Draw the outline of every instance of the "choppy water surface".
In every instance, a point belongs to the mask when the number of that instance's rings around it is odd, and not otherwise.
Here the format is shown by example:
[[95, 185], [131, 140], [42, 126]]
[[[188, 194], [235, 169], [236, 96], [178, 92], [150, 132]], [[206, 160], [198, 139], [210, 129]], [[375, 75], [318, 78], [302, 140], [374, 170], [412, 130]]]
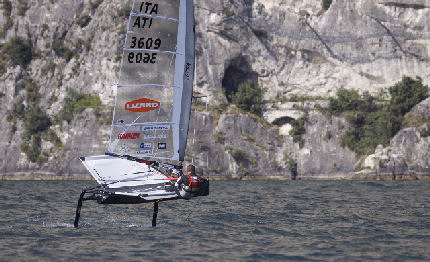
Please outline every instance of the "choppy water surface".
[[210, 196], [189, 201], [184, 200], [161, 203], [157, 228], [151, 228], [152, 205], [99, 205], [93, 201], [84, 203], [80, 229], [73, 229], [74, 214], [80, 190], [92, 182], [63, 182], [5, 181], [0, 183], [0, 261], [29, 261], [42, 260], [65, 261], [105, 261], [109, 259], [120, 261], [206, 261], [277, 261], [281, 260], [346, 261], [378, 260], [393, 261], [425, 261], [430, 259], [430, 183], [421, 181], [401, 182], [303, 181], [212, 181]]

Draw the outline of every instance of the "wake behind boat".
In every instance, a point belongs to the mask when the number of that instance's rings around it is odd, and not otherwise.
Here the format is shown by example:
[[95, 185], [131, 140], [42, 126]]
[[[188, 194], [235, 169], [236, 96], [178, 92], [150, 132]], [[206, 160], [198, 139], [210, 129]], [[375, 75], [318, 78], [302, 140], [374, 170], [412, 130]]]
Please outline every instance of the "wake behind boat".
[[195, 63], [195, 54], [194, 9], [192, 0], [176, 0], [138, 1], [134, 0], [130, 14], [123, 52], [108, 153], [100, 156], [82, 157], [81, 161], [100, 186], [95, 188], [83, 190], [79, 199], [74, 226], [78, 227], [82, 202], [88, 200], [96, 200], [101, 204], [133, 204], [154, 202], [153, 226], [155, 227], [159, 202], [209, 195], [209, 181], [192, 173], [182, 174], [182, 163], [185, 155], [192, 98]]

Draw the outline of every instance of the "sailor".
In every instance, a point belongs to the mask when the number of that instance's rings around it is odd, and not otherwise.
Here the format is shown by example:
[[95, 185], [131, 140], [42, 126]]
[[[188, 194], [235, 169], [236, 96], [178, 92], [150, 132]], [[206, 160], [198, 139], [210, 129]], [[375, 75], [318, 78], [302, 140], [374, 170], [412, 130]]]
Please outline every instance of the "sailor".
[[186, 175], [182, 175], [175, 184], [175, 186], [178, 190], [179, 193], [181, 197], [185, 199], [189, 199], [195, 195], [193, 194], [200, 190], [200, 187], [201, 177], [195, 174], [195, 167], [194, 165], [190, 165], [188, 166], [187, 167], [187, 173]]

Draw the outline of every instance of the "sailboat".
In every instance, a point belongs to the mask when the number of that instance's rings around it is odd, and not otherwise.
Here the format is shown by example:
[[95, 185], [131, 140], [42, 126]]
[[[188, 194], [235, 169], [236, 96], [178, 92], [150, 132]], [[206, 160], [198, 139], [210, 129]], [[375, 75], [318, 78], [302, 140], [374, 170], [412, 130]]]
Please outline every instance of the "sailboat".
[[[134, 204], [154, 202], [152, 225], [156, 226], [158, 202], [182, 199], [181, 188], [176, 181], [182, 174], [182, 164], [185, 154], [192, 101], [195, 59], [194, 0], [171, 0], [141, 1], [133, 0], [124, 43], [116, 97], [108, 152], [104, 155], [79, 158], [99, 186], [83, 190], [78, 201], [74, 225], [78, 228], [82, 202], [88, 200], [95, 200], [100, 204]], [[191, 194], [192, 197], [205, 196], [209, 194], [209, 180], [199, 177], [199, 189]]]

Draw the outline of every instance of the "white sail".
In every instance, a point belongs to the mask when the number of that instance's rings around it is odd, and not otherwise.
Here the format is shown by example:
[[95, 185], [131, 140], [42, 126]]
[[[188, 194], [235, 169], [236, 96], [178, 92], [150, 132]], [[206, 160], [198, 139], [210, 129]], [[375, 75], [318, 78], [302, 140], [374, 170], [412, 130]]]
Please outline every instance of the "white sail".
[[146, 157], [156, 159], [164, 159], [182, 161], [184, 157], [188, 130], [194, 73], [194, 13], [192, 0], [168, 0], [138, 1], [134, 0], [129, 18], [122, 59], [109, 148], [109, 152], [121, 155], [128, 155], [139, 158]]

